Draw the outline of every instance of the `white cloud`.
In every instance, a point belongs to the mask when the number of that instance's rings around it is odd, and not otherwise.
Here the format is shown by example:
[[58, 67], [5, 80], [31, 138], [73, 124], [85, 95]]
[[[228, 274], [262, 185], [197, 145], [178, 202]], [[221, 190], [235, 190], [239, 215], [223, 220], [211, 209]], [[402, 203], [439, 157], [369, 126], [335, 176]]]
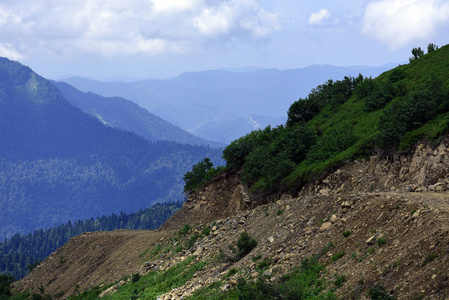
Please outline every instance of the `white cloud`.
[[309, 18], [309, 24], [312, 25], [325, 25], [327, 20], [331, 17], [331, 13], [326, 9], [321, 9], [321, 10], [315, 13], [312, 13]]
[[133, 54], [150, 55], [171, 52], [184, 52], [201, 50], [202, 45], [211, 41], [227, 43], [227, 40], [242, 39], [246, 42], [249, 35], [252, 39], [265, 38], [280, 26], [277, 15], [262, 9], [257, 0], [131, 0], [127, 1], [117, 0], [77, 0], [73, 1], [47, 0], [25, 0], [19, 1], [5, 0], [0, 5], [0, 43], [2, 53], [7, 53], [7, 49], [17, 57], [21, 55], [27, 56], [36, 53], [68, 56], [78, 53], [91, 53], [109, 56]]
[[25, 58], [13, 48], [9, 45], [6, 45], [2, 43], [0, 43], [0, 56], [2, 57], [6, 57], [13, 60], [19, 60], [23, 58]]
[[392, 49], [397, 49], [410, 43], [419, 41], [432, 42], [432, 39], [443, 26], [449, 26], [449, 2], [442, 0], [381, 0], [371, 2], [366, 6], [363, 18], [363, 24], [362, 33], [373, 36], [377, 39], [387, 44]]

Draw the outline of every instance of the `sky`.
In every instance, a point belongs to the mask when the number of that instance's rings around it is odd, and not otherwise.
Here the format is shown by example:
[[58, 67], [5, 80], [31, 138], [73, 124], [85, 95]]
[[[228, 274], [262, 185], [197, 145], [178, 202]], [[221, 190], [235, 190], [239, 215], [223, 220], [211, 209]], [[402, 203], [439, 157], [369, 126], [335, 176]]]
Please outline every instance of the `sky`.
[[441, 46], [448, 44], [449, 20], [449, 0], [329, 0], [321, 1], [299, 0], [76, 0], [2, 0], [0, 4], [0, 55], [27, 65], [43, 76], [53, 79], [60, 79], [69, 76], [81, 76], [101, 80], [120, 79], [171, 78], [184, 72], [226, 68], [230, 69], [248, 67], [288, 69], [327, 64], [338, 66], [378, 66], [389, 63], [406, 63], [413, 47], [427, 48], [429, 42]]

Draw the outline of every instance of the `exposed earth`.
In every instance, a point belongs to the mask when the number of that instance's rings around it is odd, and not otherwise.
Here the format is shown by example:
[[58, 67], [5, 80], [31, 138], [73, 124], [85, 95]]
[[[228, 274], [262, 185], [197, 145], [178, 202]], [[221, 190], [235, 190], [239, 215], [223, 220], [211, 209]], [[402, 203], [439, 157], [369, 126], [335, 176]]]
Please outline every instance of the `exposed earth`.
[[[88, 233], [73, 238], [49, 257], [15, 286], [17, 290], [32, 289], [61, 298], [104, 284], [119, 282], [125, 275], [163, 270], [193, 255], [196, 260], [208, 261], [207, 265], [183, 286], [164, 295], [159, 295], [159, 299], [181, 299], [217, 280], [226, 278], [222, 286], [222, 290], [231, 289], [237, 284], [238, 277], [253, 278], [259, 277], [258, 264], [265, 259], [268, 264], [262, 273], [271, 281], [275, 281], [299, 265], [306, 258], [322, 253], [320, 261], [326, 264], [325, 278], [332, 283], [338, 275], [345, 275], [346, 281], [335, 292], [344, 299], [366, 299], [368, 288], [382, 285], [388, 293], [400, 299], [449, 299], [449, 144], [446, 138], [438, 146], [419, 145], [413, 153], [393, 157], [373, 156], [368, 159], [348, 163], [331, 173], [316, 184], [307, 185], [295, 196], [284, 194], [274, 201], [264, 204], [250, 196], [240, 182], [238, 172], [218, 177], [208, 185], [192, 193], [182, 208], [157, 231], [122, 231]], [[239, 237], [244, 230], [259, 243], [248, 255], [236, 262], [225, 259], [234, 255], [233, 250]], [[177, 247], [194, 235], [200, 236], [192, 247], [176, 253], [162, 250]], [[181, 239], [178, 233], [186, 223], [194, 228]], [[236, 269], [236, 274], [226, 277], [230, 269]], [[208, 235], [203, 234], [205, 226], [211, 228]], [[118, 287], [113, 286], [107, 293], [113, 293]]]

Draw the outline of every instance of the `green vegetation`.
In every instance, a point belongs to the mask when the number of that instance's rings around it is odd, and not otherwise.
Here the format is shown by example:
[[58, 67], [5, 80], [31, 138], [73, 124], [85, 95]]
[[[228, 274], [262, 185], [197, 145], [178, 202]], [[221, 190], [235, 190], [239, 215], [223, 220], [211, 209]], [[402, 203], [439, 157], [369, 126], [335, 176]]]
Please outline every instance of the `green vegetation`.
[[225, 168], [223, 167], [213, 168], [213, 164], [209, 158], [205, 158], [200, 162], [194, 165], [191, 171], [185, 173], [183, 178], [185, 182], [184, 190], [188, 192], [196, 189], [203, 185], [214, 176], [220, 172]]
[[72, 237], [80, 234], [84, 232], [101, 231], [108, 231], [118, 229], [150, 229], [154, 230], [158, 228], [172, 215], [182, 207], [182, 202], [157, 204], [149, 208], [130, 214], [120, 213], [119, 215], [113, 214], [107, 217], [103, 216], [95, 219], [81, 220], [74, 222], [70, 221], [53, 228], [36, 230], [32, 233], [28, 234], [16, 234], [0, 243], [0, 274], [5, 273], [10, 274], [17, 279], [23, 278], [28, 272], [54, 251], [65, 243]]
[[379, 247], [380, 247], [386, 244], [386, 238], [387, 237], [383, 236], [379, 238], [378, 238], [376, 242]]
[[431, 253], [427, 255], [425, 259], [422, 263], [422, 266], [424, 266], [433, 261], [438, 256], [435, 254]]
[[341, 252], [339, 252], [333, 255], [331, 259], [334, 262], [338, 260], [345, 255], [345, 252], [343, 251]]
[[334, 276], [335, 278], [334, 285], [338, 288], [342, 287], [343, 285], [346, 281], [347, 280], [345, 275], [343, 275], [335, 274]]
[[345, 238], [349, 236], [350, 234], [351, 236], [351, 231], [347, 230], [344, 230], [342, 233], [342, 234]]
[[416, 57], [411, 64], [399, 66], [382, 74], [376, 78], [365, 78], [361, 75], [355, 78], [348, 77], [336, 81], [330, 80], [312, 90], [308, 96], [293, 103], [287, 112], [288, 118], [286, 125], [254, 131], [232, 142], [222, 153], [228, 170], [242, 170], [241, 176], [242, 182], [248, 186], [253, 193], [264, 195], [281, 190], [289, 190], [293, 193], [297, 192], [306, 182], [315, 181], [341, 165], [344, 161], [366, 157], [375, 149], [382, 149], [386, 153], [397, 150], [408, 150], [421, 140], [436, 141], [449, 130], [449, 45], [439, 48], [431, 43], [429, 54], [423, 55], [417, 47]]
[[[194, 300], [217, 299], [245, 299], [243, 300], [263, 299], [339, 299], [333, 291], [322, 293], [327, 285], [324, 279], [320, 277], [325, 268], [315, 258], [305, 259], [300, 268], [295, 269], [290, 273], [282, 277], [280, 281], [276, 283], [270, 283], [266, 281], [261, 277], [254, 281], [251, 281], [244, 278], [239, 278], [238, 283], [236, 288], [223, 292], [219, 288], [224, 282], [220, 281], [198, 291], [186, 299]], [[339, 278], [338, 285], [343, 279]]]
[[257, 242], [254, 238], [250, 237], [248, 233], [246, 231], [242, 233], [237, 242], [237, 246], [238, 250], [237, 255], [237, 260], [241, 259], [249, 253], [251, 252], [251, 250], [257, 246]]
[[371, 300], [392, 300], [397, 299], [393, 296], [390, 296], [383, 286], [373, 286], [375, 287], [370, 287], [368, 293], [367, 293]]
[[[173, 289], [183, 285], [198, 271], [202, 269], [207, 264], [204, 262], [195, 262], [193, 256], [188, 258], [184, 261], [164, 271], [151, 272], [146, 275], [142, 276], [133, 275], [131, 283], [121, 286], [116, 293], [105, 297], [104, 299], [156, 299], [156, 296], [166, 293]], [[96, 299], [103, 289], [95, 288], [79, 295], [70, 297], [69, 299]]]
[[41, 228], [50, 228], [71, 220], [85, 219], [120, 212], [131, 213], [160, 202], [177, 201], [184, 198], [182, 176], [193, 164], [208, 156], [215, 163], [221, 163], [222, 150], [208, 147], [188, 145], [165, 141], [151, 142], [128, 131], [121, 130], [102, 124], [98, 119], [83, 112], [69, 103], [52, 83], [21, 64], [0, 57], [0, 128], [8, 130], [0, 130], [0, 196], [0, 241], [10, 237], [16, 233], [27, 234]]

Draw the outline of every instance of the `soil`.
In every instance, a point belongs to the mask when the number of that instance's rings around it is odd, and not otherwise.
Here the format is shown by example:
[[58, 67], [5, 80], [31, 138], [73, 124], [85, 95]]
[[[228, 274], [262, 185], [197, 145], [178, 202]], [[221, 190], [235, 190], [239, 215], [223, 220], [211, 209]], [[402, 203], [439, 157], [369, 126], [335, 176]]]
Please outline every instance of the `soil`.
[[[368, 288], [381, 285], [391, 295], [401, 299], [449, 299], [449, 194], [446, 181], [449, 175], [449, 168], [442, 163], [449, 160], [445, 148], [440, 146], [424, 152], [423, 147], [418, 147], [419, 155], [415, 153], [393, 159], [373, 157], [365, 161], [351, 162], [332, 173], [320, 182], [307, 186], [295, 197], [284, 195], [272, 203], [259, 206], [241, 184], [238, 173], [227, 174], [191, 194], [181, 210], [172, 217], [157, 231], [120, 231], [87, 233], [73, 238], [49, 257], [26, 277], [15, 285], [18, 292], [27, 289], [41, 290], [58, 298], [65, 298], [71, 294], [83, 291], [98, 285], [116, 283], [126, 275], [162, 270], [192, 255], [198, 260], [210, 261], [206, 267], [184, 286], [159, 297], [162, 299], [179, 299], [190, 295], [196, 290], [224, 277], [231, 268], [239, 271], [226, 280], [223, 289], [234, 287], [239, 277], [254, 278], [258, 276], [256, 256], [271, 261], [267, 271], [271, 281], [276, 281], [296, 267], [306, 258], [321, 254], [319, 261], [327, 265], [323, 276], [343, 299], [367, 299]], [[192, 247], [174, 255], [149, 256], [150, 251], [157, 243], [163, 247], [177, 245], [173, 238], [185, 223], [193, 225], [193, 230], [186, 237], [202, 233], [205, 226], [211, 227], [211, 234], [200, 238]], [[257, 246], [246, 256], [237, 262], [223, 259], [234, 256], [235, 243], [244, 230], [258, 241]], [[347, 281], [339, 288], [332, 286], [336, 275], [344, 275]], [[423, 177], [423, 167], [434, 177]], [[439, 170], [432, 173], [432, 165]], [[424, 159], [431, 156], [438, 160]]]

